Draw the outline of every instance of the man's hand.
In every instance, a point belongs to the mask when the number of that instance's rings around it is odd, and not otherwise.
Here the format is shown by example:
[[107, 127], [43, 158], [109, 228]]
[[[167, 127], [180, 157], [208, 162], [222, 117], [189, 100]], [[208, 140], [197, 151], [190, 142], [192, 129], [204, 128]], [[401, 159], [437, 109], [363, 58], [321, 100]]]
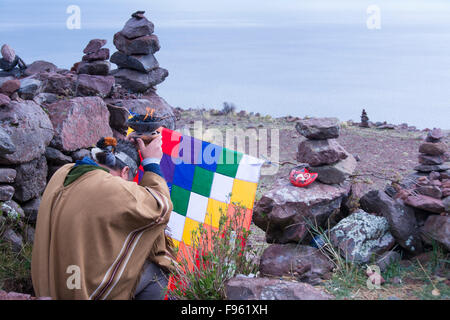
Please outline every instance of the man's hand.
[[150, 158], [156, 158], [160, 160], [161, 159], [163, 155], [162, 148], [162, 138], [163, 137], [159, 136], [146, 146], [142, 139], [140, 138], [136, 138], [137, 145], [143, 159]]

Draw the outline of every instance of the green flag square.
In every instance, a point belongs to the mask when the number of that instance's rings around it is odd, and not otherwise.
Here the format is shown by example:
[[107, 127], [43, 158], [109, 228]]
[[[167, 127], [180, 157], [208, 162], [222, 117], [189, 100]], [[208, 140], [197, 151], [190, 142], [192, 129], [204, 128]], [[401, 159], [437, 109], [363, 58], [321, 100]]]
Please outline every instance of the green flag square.
[[196, 166], [195, 168], [193, 181], [191, 191], [209, 198], [212, 184], [214, 175], [214, 173], [199, 166]]
[[183, 216], [186, 216], [188, 206], [190, 197], [190, 191], [184, 189], [176, 185], [172, 185], [171, 195], [171, 199], [173, 203], [173, 211], [174, 211]]
[[233, 178], [235, 177], [239, 166], [239, 163], [243, 155], [241, 152], [234, 151], [226, 148], [223, 148], [219, 161], [217, 165], [216, 172]]

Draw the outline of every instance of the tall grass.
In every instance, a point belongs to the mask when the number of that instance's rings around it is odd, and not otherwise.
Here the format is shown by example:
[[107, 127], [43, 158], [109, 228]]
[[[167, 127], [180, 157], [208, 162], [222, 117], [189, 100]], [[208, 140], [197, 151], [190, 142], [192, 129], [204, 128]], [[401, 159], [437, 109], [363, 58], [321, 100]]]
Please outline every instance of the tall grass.
[[192, 232], [192, 244], [190, 249], [179, 255], [179, 264], [175, 266], [175, 271], [172, 275], [175, 285], [168, 293], [169, 298], [173, 299], [204, 300], [221, 300], [226, 299], [226, 282], [237, 274], [255, 274], [258, 270], [259, 258], [262, 248], [251, 248], [247, 243], [250, 232], [245, 226], [245, 216], [246, 208], [237, 204], [229, 204], [235, 206], [235, 214], [227, 215], [221, 212], [218, 229], [206, 228], [202, 225]]

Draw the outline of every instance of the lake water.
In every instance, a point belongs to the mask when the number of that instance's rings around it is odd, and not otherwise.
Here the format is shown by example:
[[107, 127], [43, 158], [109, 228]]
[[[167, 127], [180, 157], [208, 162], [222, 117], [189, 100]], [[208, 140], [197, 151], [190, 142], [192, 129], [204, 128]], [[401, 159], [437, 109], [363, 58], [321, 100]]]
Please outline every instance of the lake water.
[[[162, 67], [169, 70], [169, 77], [158, 88], [158, 93], [174, 106], [201, 108], [221, 108], [224, 101], [234, 103], [238, 109], [279, 116], [335, 116], [343, 120], [358, 120], [364, 107], [372, 121], [385, 121], [398, 124], [406, 122], [419, 128], [432, 127], [450, 128], [450, 23], [428, 19], [426, 23], [411, 21], [404, 23], [385, 22], [380, 30], [367, 30], [364, 14], [360, 19], [319, 19], [306, 19], [292, 23], [271, 25], [240, 23], [227, 24], [225, 19], [219, 23], [195, 25], [191, 23], [171, 24], [153, 19], [162, 49], [155, 55]], [[23, 24], [20, 19], [12, 19], [11, 14], [15, 12], [12, 2], [1, 0], [4, 10], [0, 10], [0, 22], [0, 44], [9, 43], [27, 63], [40, 59], [50, 61], [61, 67], [69, 68], [82, 57], [82, 50], [91, 38], [103, 38], [108, 40], [107, 46], [114, 52], [112, 41], [114, 33], [119, 31], [134, 8], [128, 8], [118, 16], [112, 8], [103, 15], [115, 17], [109, 23], [87, 24], [77, 31], [65, 28], [66, 13], [53, 20], [32, 19], [32, 13], [25, 8], [20, 9], [28, 24]], [[93, 21], [89, 10], [84, 10], [86, 20]], [[63, 0], [58, 10], [63, 10], [68, 2]], [[47, 10], [56, 10], [54, 6]]]

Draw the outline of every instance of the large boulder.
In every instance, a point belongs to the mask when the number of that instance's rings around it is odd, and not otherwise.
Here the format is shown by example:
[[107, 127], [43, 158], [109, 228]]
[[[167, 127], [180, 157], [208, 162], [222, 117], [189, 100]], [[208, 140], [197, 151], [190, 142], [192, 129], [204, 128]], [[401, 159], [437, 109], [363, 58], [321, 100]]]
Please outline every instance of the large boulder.
[[111, 57], [110, 61], [115, 64], [120, 68], [127, 68], [146, 73], [150, 72], [150, 71], [159, 67], [159, 64], [153, 54], [143, 55], [127, 55], [117, 50]]
[[328, 300], [334, 298], [332, 296], [319, 289], [318, 289], [307, 283], [288, 281], [276, 279], [264, 278], [253, 278], [242, 276], [238, 276], [229, 280], [226, 284], [226, 294], [228, 300]]
[[145, 18], [146, 17], [141, 18], [131, 17], [126, 23], [124, 27], [121, 32], [123, 36], [124, 36], [129, 39], [132, 39], [152, 34], [154, 31], [154, 24], [150, 21]]
[[96, 96], [105, 97], [109, 95], [115, 82], [114, 77], [110, 76], [103, 76], [95, 75], [81, 74], [78, 76], [77, 87], [77, 94], [84, 96]]
[[25, 202], [35, 198], [39, 197], [44, 190], [46, 185], [47, 171], [48, 170], [47, 163], [45, 156], [42, 156], [28, 163], [24, 163], [15, 168], [17, 172], [14, 187], [15, 188], [14, 199], [19, 202]]
[[406, 206], [399, 200], [391, 199], [384, 191], [374, 190], [365, 194], [360, 200], [361, 208], [366, 212], [379, 214], [386, 218], [389, 224], [389, 230], [399, 245], [411, 253], [416, 254], [422, 252], [422, 244], [416, 218], [413, 209]]
[[116, 82], [124, 88], [133, 92], [140, 93], [144, 92], [153, 87], [164, 81], [168, 74], [168, 70], [161, 68], [152, 69], [149, 73], [145, 73], [129, 69], [117, 69], [110, 72], [110, 74], [116, 78]]
[[8, 154], [0, 153], [0, 163], [5, 164], [15, 164], [28, 162], [38, 157], [45, 152], [45, 148], [50, 142], [53, 136], [53, 127], [47, 114], [43, 111], [41, 107], [31, 100], [20, 102], [12, 101], [8, 106], [4, 108], [0, 114], [0, 126], [10, 137], [12, 144], [15, 145], [15, 152]]
[[91, 147], [94, 144], [102, 137], [111, 136], [112, 132], [109, 123], [109, 111], [104, 101], [98, 97], [79, 97], [68, 100], [61, 100], [48, 106], [51, 121], [55, 131], [55, 136], [52, 142], [52, 146], [64, 152], [76, 151], [78, 149]]
[[360, 210], [341, 220], [335, 227], [330, 230], [330, 240], [335, 247], [337, 247], [341, 255], [348, 261], [360, 264], [368, 263], [374, 258], [376, 258], [391, 249], [396, 241], [389, 231], [389, 224], [386, 218], [373, 215]]
[[425, 242], [432, 244], [434, 239], [436, 241], [442, 245], [450, 252], [450, 216], [430, 215], [427, 219], [424, 226], [422, 228], [422, 237]]
[[120, 31], [114, 35], [114, 44], [117, 49], [127, 55], [144, 55], [153, 54], [160, 50], [160, 46], [158, 37], [153, 34], [151, 35], [147, 35], [133, 39], [129, 39], [124, 36]]
[[317, 166], [331, 164], [338, 162], [340, 160], [347, 158], [347, 154], [343, 147], [334, 139], [320, 140], [314, 140], [304, 139], [298, 144], [297, 161], [301, 163], [307, 163], [311, 166]]
[[350, 186], [333, 186], [315, 182], [307, 187], [301, 188], [294, 186], [286, 179], [279, 179], [273, 185], [270, 191], [266, 192], [257, 203], [254, 209], [253, 221], [260, 228], [266, 232], [266, 238], [267, 242], [283, 243], [294, 242], [298, 243], [310, 237], [309, 230], [311, 224], [315, 224], [323, 226], [331, 214], [340, 208], [342, 200], [349, 192]]
[[323, 183], [328, 184], [339, 184], [345, 181], [355, 171], [357, 164], [356, 159], [352, 155], [347, 153], [347, 157], [339, 162], [333, 164], [320, 166], [312, 166], [310, 171], [318, 173], [318, 177], [317, 180]]
[[46, 61], [40, 60], [34, 62], [27, 66], [24, 73], [26, 76], [30, 76], [34, 74], [45, 72], [56, 72], [58, 69], [58, 67], [52, 63]]
[[338, 118], [311, 118], [307, 119], [298, 120], [296, 124], [296, 130], [302, 135], [309, 139], [325, 140], [326, 139], [333, 139], [338, 137], [340, 133], [340, 126]]
[[309, 246], [293, 244], [272, 244], [262, 253], [260, 264], [260, 272], [266, 276], [275, 276], [279, 277], [284, 276], [289, 276], [297, 278], [300, 281], [312, 284], [316, 284], [320, 283], [322, 279], [329, 279], [334, 265], [317, 249]]

